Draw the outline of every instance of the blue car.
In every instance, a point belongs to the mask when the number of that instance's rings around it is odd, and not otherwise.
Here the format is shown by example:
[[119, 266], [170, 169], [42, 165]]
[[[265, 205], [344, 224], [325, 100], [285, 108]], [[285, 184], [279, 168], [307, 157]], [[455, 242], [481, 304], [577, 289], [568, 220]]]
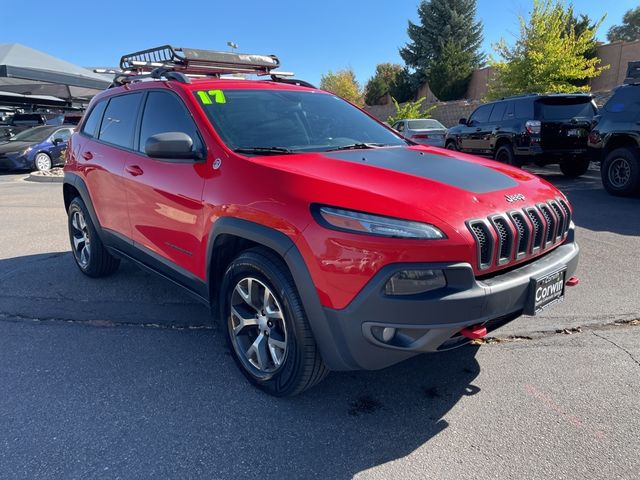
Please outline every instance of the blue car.
[[33, 170], [46, 171], [55, 166], [64, 164], [64, 154], [67, 146], [67, 142], [75, 126], [59, 125], [57, 126], [37, 126], [19, 133], [7, 141], [0, 143], [0, 171], [17, 170]]

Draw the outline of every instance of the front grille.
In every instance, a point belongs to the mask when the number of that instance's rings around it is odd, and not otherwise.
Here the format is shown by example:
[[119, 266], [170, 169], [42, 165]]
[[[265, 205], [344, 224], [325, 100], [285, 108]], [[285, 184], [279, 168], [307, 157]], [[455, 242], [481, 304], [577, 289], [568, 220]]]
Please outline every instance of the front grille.
[[478, 221], [470, 224], [471, 231], [475, 239], [478, 252], [478, 259], [480, 263], [480, 268], [488, 268], [491, 264], [492, 259], [493, 241], [492, 236], [487, 225], [484, 221]]
[[521, 260], [528, 256], [534, 256], [542, 250], [550, 249], [565, 239], [571, 224], [571, 212], [567, 202], [559, 198], [518, 210], [511, 211], [506, 215], [495, 215], [487, 218], [468, 221], [467, 225], [475, 240], [477, 249], [477, 262], [479, 270], [485, 270], [495, 266], [503, 266], [517, 260]]

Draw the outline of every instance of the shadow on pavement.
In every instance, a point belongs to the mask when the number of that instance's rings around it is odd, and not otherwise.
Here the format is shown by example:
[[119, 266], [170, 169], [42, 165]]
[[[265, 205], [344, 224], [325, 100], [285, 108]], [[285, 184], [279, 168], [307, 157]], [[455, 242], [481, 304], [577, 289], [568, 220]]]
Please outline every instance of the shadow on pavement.
[[0, 404], [1, 436], [12, 441], [0, 446], [6, 472], [23, 472], [27, 477], [38, 472], [50, 472], [57, 478], [347, 478], [372, 467], [402, 458], [419, 448], [429, 448], [429, 441], [449, 426], [445, 416], [464, 397], [473, 396], [481, 390], [472, 383], [481, 370], [475, 358], [477, 347], [468, 346], [451, 352], [418, 357], [379, 372], [333, 372], [319, 385], [299, 397], [278, 400], [250, 387], [233, 362], [216, 330], [172, 330], [134, 327], [102, 328], [41, 323], [0, 322], [0, 348], [3, 352], [0, 381], [8, 393]]
[[155, 323], [167, 326], [200, 326], [211, 325], [209, 310], [173, 284], [146, 272], [127, 262], [122, 262], [119, 270], [109, 278], [95, 279], [84, 276], [75, 265], [69, 251], [29, 255], [0, 260], [0, 314], [22, 316], [32, 318], [78, 321], [109, 321], [117, 323]]

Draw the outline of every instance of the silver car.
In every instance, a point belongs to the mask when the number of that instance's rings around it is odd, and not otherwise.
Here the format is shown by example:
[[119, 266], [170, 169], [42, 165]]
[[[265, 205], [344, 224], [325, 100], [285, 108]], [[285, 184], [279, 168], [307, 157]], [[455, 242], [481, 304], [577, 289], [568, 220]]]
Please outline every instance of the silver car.
[[392, 127], [405, 137], [417, 143], [430, 145], [444, 148], [445, 144], [445, 137], [447, 130], [440, 122], [434, 119], [406, 119], [395, 122]]

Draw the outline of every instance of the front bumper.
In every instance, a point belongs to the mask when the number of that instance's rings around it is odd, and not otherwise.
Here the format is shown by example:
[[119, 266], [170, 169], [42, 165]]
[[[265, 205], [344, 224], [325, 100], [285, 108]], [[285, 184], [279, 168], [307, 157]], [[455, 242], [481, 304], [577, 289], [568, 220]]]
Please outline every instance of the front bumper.
[[18, 153], [11, 153], [7, 154], [0, 154], [0, 171], [25, 170], [31, 167], [32, 163], [25, 155], [21, 155]]
[[[545, 275], [566, 267], [566, 279], [570, 278], [577, 268], [579, 249], [574, 240], [574, 232], [572, 228], [564, 244], [545, 255], [525, 265], [487, 279], [477, 280], [470, 265], [466, 263], [433, 264], [394, 264], [383, 268], [345, 309], [339, 310], [324, 308], [326, 318], [333, 336], [334, 352], [325, 361], [331, 368], [340, 370], [384, 368], [421, 353], [446, 350], [468, 343], [468, 339], [459, 335], [460, 330], [471, 325], [484, 324], [489, 332], [519, 317], [527, 307], [530, 296], [530, 278]], [[385, 295], [384, 288], [387, 281], [394, 273], [408, 269], [443, 269], [447, 280], [447, 287], [422, 294], [402, 297]], [[395, 327], [397, 341], [385, 343], [377, 339], [371, 329], [376, 328]]]

